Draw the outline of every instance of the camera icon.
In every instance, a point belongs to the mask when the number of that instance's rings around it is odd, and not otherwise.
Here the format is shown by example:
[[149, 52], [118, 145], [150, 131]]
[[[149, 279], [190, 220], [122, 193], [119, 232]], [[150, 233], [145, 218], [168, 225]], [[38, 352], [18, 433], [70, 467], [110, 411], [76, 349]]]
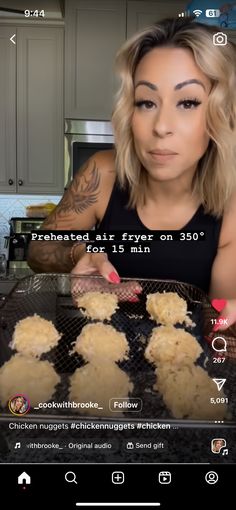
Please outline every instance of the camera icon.
[[222, 32], [219, 32], [213, 35], [213, 45], [216, 45], [223, 46], [227, 44], [227, 36], [226, 34]]

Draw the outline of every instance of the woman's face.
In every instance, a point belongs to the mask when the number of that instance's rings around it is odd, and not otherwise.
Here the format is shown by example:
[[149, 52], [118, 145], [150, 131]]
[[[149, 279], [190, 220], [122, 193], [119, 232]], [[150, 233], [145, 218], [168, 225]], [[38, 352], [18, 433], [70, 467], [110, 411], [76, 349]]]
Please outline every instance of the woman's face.
[[23, 399], [19, 398], [17, 398], [15, 402], [15, 408], [17, 411], [20, 410], [23, 405]]
[[209, 137], [206, 132], [206, 110], [209, 92], [211, 87], [210, 81], [198, 67], [190, 50], [179, 48], [155, 48], [145, 55], [139, 63], [135, 72], [134, 83], [135, 88], [134, 109], [132, 120], [132, 130], [136, 152], [139, 159], [151, 178], [157, 181], [169, 181], [177, 179], [190, 172], [194, 175], [198, 162], [205, 152], [209, 143]]

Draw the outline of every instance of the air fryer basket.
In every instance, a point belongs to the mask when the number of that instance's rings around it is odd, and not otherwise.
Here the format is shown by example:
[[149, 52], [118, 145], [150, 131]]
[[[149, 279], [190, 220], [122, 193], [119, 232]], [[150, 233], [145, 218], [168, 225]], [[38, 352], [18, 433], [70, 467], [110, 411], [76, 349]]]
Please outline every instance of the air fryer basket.
[[[167, 281], [140, 279], [135, 281], [141, 285], [142, 289], [138, 302], [128, 302], [127, 287], [133, 279], [124, 278], [121, 283], [125, 283], [122, 298], [119, 302], [119, 308], [108, 323], [125, 333], [130, 347], [129, 359], [119, 364], [120, 368], [127, 373], [135, 386], [131, 396], [141, 398], [143, 403], [141, 412], [124, 413], [124, 418], [131, 420], [158, 420], [171, 421], [173, 417], [165, 405], [160, 394], [152, 389], [156, 379], [154, 372], [154, 367], [145, 360], [144, 351], [150, 334], [156, 323], [151, 319], [146, 311], [146, 296], [151, 293], [158, 292], [175, 292], [186, 300], [191, 318], [197, 326], [184, 328], [193, 334], [202, 346], [203, 352], [197, 363], [206, 369], [210, 377], [223, 378], [227, 380], [224, 391], [229, 400], [229, 406], [234, 422], [236, 417], [236, 340], [230, 327], [223, 335], [228, 345], [228, 355], [224, 363], [214, 363], [215, 354], [210, 344], [209, 334], [212, 329], [211, 319], [215, 318], [219, 315], [212, 307], [207, 296], [199, 289], [191, 285], [175, 281]], [[78, 354], [70, 355], [73, 344], [84, 326], [90, 322], [74, 304], [71, 293], [71, 285], [78, 290], [85, 291], [88, 284], [89, 290], [97, 289], [97, 285], [104, 281], [98, 276], [89, 277], [51, 274], [41, 274], [27, 277], [18, 282], [8, 297], [0, 312], [0, 333], [1, 337], [0, 358], [0, 366], [12, 356], [13, 352], [9, 346], [17, 322], [30, 315], [37, 314], [44, 318], [52, 321], [62, 336], [57, 347], [41, 357], [52, 362], [56, 370], [61, 377], [61, 382], [57, 388], [52, 400], [60, 402], [68, 399], [69, 377], [76, 369], [85, 363]], [[44, 419], [60, 418], [65, 419], [77, 419], [84, 418], [83, 414], [66, 409], [56, 412], [48, 409], [42, 412]], [[105, 283], [104, 290], [112, 292], [118, 289], [117, 285]], [[36, 418], [40, 415], [33, 410], [28, 417]], [[0, 416], [7, 418], [10, 414], [4, 409]]]

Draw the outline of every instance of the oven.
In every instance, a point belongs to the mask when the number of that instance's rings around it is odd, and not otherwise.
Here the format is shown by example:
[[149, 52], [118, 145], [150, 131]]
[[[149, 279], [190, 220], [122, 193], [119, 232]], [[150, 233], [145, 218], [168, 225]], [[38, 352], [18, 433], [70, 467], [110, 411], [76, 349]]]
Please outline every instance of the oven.
[[112, 149], [114, 145], [114, 138], [112, 130], [112, 126], [110, 121], [77, 120], [71, 119], [67, 119], [65, 122], [65, 145], [64, 149], [65, 159], [65, 163], [64, 167], [65, 171], [65, 188], [66, 190], [75, 174], [84, 163], [95, 153], [100, 150]]

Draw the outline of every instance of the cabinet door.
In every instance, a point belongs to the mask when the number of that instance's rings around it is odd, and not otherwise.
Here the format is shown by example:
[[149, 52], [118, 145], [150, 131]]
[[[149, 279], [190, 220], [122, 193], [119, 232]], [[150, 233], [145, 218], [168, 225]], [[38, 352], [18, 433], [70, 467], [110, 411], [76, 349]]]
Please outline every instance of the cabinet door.
[[0, 186], [0, 191], [5, 192], [14, 193], [16, 189], [16, 105], [16, 45], [9, 40], [16, 31], [16, 27], [5, 27], [1, 26], [0, 29], [0, 113]]
[[172, 0], [140, 1], [132, 1], [128, 0], [127, 5], [127, 39], [131, 36], [136, 32], [155, 22], [168, 17], [177, 17], [179, 13], [184, 12], [186, 7], [186, 1], [178, 0]]
[[126, 0], [67, 0], [66, 5], [65, 28], [66, 32], [65, 85], [65, 114], [67, 118], [109, 120], [111, 116], [114, 94], [117, 87], [114, 71], [114, 65], [115, 55], [118, 49], [125, 40], [126, 36]]
[[63, 189], [63, 32], [63, 28], [35, 27], [21, 27], [17, 29], [17, 175], [18, 193], [60, 193]]

